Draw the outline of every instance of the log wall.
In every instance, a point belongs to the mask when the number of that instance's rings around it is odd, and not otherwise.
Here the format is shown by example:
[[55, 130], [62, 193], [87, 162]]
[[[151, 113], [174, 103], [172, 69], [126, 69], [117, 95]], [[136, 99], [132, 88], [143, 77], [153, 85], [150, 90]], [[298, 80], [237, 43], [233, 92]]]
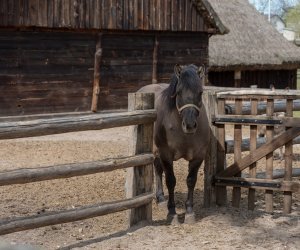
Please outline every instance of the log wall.
[[[93, 87], [95, 54], [99, 32], [65, 32], [40, 30], [36, 31], [15, 31], [7, 30], [0, 30], [0, 116], [22, 115], [63, 112], [85, 111], [90, 110]], [[153, 82], [153, 53], [155, 49], [155, 41], [158, 41], [157, 52], [157, 82], [168, 82], [173, 72], [173, 68], [176, 63], [185, 64], [207, 65], [208, 51], [208, 33], [197, 33], [181, 32], [176, 33], [136, 32], [101, 32], [101, 41], [100, 84], [100, 91], [98, 105], [98, 110], [123, 109], [127, 107], [127, 101], [128, 93], [136, 91], [143, 86]]]
[[92, 89], [94, 54], [95, 48], [95, 37], [90, 34], [83, 34], [55, 32], [22, 32], [0, 31], [0, 91], [1, 95], [0, 104], [0, 115], [14, 115], [70, 111], [81, 111], [89, 109]]

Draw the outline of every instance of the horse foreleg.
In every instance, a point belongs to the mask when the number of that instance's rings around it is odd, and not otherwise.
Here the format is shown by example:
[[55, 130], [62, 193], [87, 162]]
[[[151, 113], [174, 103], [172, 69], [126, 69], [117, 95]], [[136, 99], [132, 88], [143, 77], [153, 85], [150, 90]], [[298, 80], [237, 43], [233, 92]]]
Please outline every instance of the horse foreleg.
[[162, 180], [163, 169], [160, 158], [156, 157], [154, 161], [155, 172], [156, 184], [156, 197], [157, 203], [160, 203], [165, 201], [163, 189]]
[[[187, 199], [185, 204], [186, 208], [186, 217], [185, 215], [186, 222], [192, 222], [194, 221], [193, 204], [194, 189], [197, 181], [197, 175], [202, 162], [202, 160], [194, 160], [189, 162], [189, 171], [186, 182], [187, 182], [188, 192], [188, 194]], [[189, 220], [191, 221], [187, 221], [187, 217]]]
[[165, 174], [166, 181], [166, 185], [168, 189], [169, 196], [168, 203], [168, 211], [169, 215], [174, 215], [176, 214], [175, 203], [175, 197], [174, 192], [176, 184], [176, 179], [174, 173], [173, 167], [173, 163], [171, 162], [166, 161], [162, 161], [163, 167]]

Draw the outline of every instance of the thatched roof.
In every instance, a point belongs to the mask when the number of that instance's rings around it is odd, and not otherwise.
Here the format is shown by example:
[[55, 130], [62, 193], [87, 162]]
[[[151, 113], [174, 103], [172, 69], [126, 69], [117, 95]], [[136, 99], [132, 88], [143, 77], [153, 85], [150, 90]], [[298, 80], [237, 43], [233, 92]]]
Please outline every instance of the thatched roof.
[[213, 8], [224, 24], [230, 30], [228, 34], [224, 35], [216, 35], [211, 37], [209, 41], [209, 57], [211, 70], [258, 69], [279, 69], [300, 68], [300, 48], [288, 41], [269, 23], [265, 17], [261, 14], [246, 0], [232, 0], [228, 1], [220, 0], [208, 0]]

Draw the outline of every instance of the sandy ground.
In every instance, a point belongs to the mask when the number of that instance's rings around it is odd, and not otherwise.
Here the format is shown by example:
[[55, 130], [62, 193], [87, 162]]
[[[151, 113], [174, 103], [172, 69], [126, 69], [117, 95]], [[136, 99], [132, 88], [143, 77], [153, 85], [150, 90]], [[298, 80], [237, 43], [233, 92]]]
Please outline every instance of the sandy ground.
[[[230, 202], [230, 189], [228, 189], [229, 204], [225, 207], [203, 208], [203, 168], [200, 169], [195, 195], [196, 224], [190, 225], [186, 224], [170, 225], [166, 222], [167, 209], [153, 202], [153, 224], [127, 230], [127, 213], [123, 212], [81, 221], [51, 226], [0, 236], [0, 249], [9, 249], [2, 244], [16, 245], [21, 244], [30, 244], [38, 249], [243, 249], [300, 249], [300, 193], [294, 194], [293, 199], [293, 213], [285, 217], [281, 212], [282, 208], [282, 193], [274, 193], [274, 213], [270, 214], [264, 212], [264, 197], [263, 192], [258, 192], [255, 212], [247, 211], [247, 192], [243, 190], [241, 206], [239, 210], [232, 208]], [[46, 212], [73, 208], [108, 201], [125, 198], [124, 186], [125, 182], [126, 170], [119, 170], [114, 172], [20, 185], [4, 186], [0, 187], [0, 218], [40, 214]], [[58, 164], [77, 162], [83, 162], [128, 155], [128, 147], [129, 141], [128, 128], [120, 128], [100, 131], [91, 131], [22, 139], [0, 141], [0, 171], [20, 168], [48, 166]], [[182, 220], [184, 211], [184, 203], [187, 191], [185, 180], [187, 172], [187, 163], [181, 160], [175, 163], [175, 172], [177, 177], [176, 196], [178, 212]], [[296, 160], [293, 164], [299, 167], [300, 157], [300, 146], [293, 146]], [[283, 162], [275, 159], [275, 166], [279, 168], [283, 166]], [[232, 155], [227, 159], [232, 162]], [[294, 180], [300, 181], [298, 177]]]

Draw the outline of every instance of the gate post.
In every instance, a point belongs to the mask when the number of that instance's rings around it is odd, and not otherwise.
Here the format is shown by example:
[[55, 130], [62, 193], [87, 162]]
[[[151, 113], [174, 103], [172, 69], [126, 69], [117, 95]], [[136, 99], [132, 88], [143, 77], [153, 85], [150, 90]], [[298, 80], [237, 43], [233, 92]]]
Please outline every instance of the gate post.
[[213, 125], [212, 121], [215, 115], [222, 113], [222, 109], [224, 109], [224, 103], [218, 106], [217, 95], [216, 97], [217, 90], [207, 88], [203, 93], [203, 100], [206, 110], [210, 127], [210, 144], [209, 144], [205, 160], [204, 173], [204, 206], [209, 208], [212, 204], [225, 205], [227, 200], [227, 194], [226, 187], [215, 187], [213, 183], [213, 179], [217, 172], [221, 172], [225, 167], [225, 137], [223, 124], [218, 127]]
[[[131, 198], [147, 192], [153, 192], [153, 168], [152, 164], [143, 166], [135, 167], [127, 169], [126, 190], [126, 194], [127, 198]], [[132, 136], [131, 155], [135, 155], [143, 153], [147, 153], [152, 152], [153, 144], [153, 123], [148, 124], [141, 124], [133, 127]], [[128, 93], [128, 111], [139, 110], [154, 109], [154, 93]], [[129, 210], [129, 227], [130, 227], [142, 221], [152, 222], [152, 200], [149, 204], [136, 208]]]

